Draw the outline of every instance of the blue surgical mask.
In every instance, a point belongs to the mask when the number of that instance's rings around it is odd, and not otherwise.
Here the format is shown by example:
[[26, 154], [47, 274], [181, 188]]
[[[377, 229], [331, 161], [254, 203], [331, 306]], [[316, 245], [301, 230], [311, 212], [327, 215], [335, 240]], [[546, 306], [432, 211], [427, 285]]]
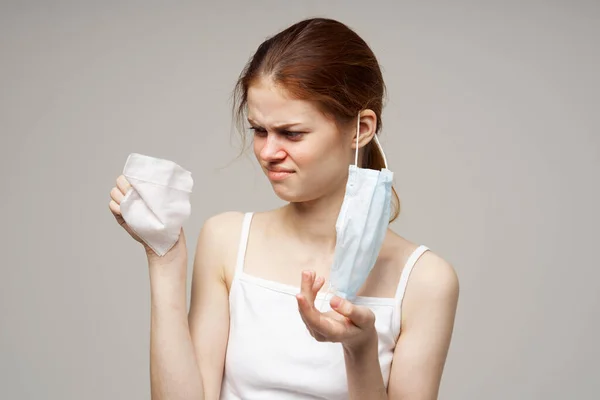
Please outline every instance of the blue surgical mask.
[[336, 224], [336, 244], [333, 263], [330, 274], [329, 291], [343, 298], [352, 300], [360, 288], [364, 284], [376, 261], [388, 228], [391, 209], [391, 199], [393, 172], [387, 169], [387, 161], [376, 134], [374, 140], [384, 160], [385, 167], [381, 171], [358, 167], [358, 146], [360, 130], [360, 114], [358, 115], [356, 139], [357, 144], [354, 165], [349, 165], [349, 173], [344, 197]]

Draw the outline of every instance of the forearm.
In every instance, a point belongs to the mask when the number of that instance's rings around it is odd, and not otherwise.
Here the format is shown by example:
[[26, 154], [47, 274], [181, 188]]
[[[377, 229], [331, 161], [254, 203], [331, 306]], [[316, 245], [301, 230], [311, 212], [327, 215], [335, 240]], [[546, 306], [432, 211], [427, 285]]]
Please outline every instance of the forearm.
[[188, 324], [186, 296], [186, 283], [187, 263], [186, 258], [165, 260], [149, 257], [149, 267], [151, 287], [151, 322], [150, 345], [150, 362], [151, 396], [153, 400], [200, 400], [204, 399], [202, 380], [193, 345]]
[[388, 399], [387, 393], [380, 367], [378, 352], [378, 338], [376, 332], [368, 342], [358, 348], [348, 348], [344, 347], [344, 352], [349, 394], [349, 400], [367, 399], [372, 400], [379, 400]]

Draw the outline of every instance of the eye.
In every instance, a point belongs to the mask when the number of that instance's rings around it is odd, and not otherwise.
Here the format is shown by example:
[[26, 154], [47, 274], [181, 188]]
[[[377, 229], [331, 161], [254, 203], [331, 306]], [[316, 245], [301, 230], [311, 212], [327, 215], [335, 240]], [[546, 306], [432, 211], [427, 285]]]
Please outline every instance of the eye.
[[283, 129], [280, 133], [285, 136], [289, 139], [294, 140], [300, 139], [303, 134], [303, 132], [296, 132], [284, 130]]
[[248, 129], [253, 131], [255, 136], [263, 137], [267, 135], [267, 133], [266, 129], [258, 127], [252, 126], [251, 125]]

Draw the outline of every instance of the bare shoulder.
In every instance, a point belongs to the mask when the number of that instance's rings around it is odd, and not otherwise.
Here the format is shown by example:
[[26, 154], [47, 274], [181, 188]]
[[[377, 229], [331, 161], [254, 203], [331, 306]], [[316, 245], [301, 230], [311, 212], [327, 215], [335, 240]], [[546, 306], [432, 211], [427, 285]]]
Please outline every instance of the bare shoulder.
[[417, 292], [424, 296], [432, 296], [446, 298], [452, 298], [458, 295], [459, 289], [459, 279], [453, 265], [431, 250], [427, 250], [420, 258], [417, 262], [411, 274], [410, 282], [413, 287], [413, 292]]
[[441, 316], [445, 314], [447, 318], [452, 319], [456, 310], [459, 294], [459, 281], [458, 276], [453, 265], [431, 250], [427, 250], [419, 259], [411, 272], [406, 291], [403, 306], [403, 323], [408, 322], [404, 320], [413, 320], [423, 317], [428, 314]]
[[196, 260], [206, 259], [211, 261], [206, 265], [212, 268], [219, 268], [218, 272], [222, 274], [226, 282], [230, 282], [228, 277], [232, 276], [241, 230], [244, 213], [235, 211], [229, 211], [217, 214], [206, 219], [198, 236], [196, 248]]
[[227, 211], [208, 217], [204, 223], [201, 234], [205, 233], [212, 237], [216, 237], [222, 239], [239, 233], [239, 230], [245, 213], [234, 211]]

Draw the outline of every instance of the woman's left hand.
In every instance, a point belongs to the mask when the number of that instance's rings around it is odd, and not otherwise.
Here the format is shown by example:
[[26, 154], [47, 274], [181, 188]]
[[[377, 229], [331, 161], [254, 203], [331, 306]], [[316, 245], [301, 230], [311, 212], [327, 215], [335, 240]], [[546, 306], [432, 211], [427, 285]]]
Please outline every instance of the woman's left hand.
[[296, 296], [301, 317], [310, 333], [319, 342], [338, 342], [343, 344], [345, 348], [350, 350], [358, 348], [372, 340], [376, 336], [375, 325], [375, 315], [368, 307], [355, 305], [349, 301], [334, 295], [330, 301], [332, 311], [322, 313], [315, 306], [315, 297], [324, 284], [323, 276], [316, 278], [316, 273], [312, 271], [304, 271], [302, 275], [301, 290]]

